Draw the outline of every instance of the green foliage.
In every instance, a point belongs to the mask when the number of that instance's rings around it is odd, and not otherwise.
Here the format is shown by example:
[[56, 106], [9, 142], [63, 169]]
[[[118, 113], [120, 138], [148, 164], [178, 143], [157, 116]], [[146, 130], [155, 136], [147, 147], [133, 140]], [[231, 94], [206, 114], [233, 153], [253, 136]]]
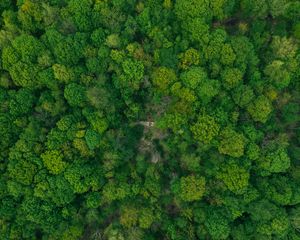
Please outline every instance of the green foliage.
[[63, 158], [62, 154], [59, 151], [53, 150], [49, 151], [47, 151], [41, 155], [41, 157], [46, 168], [53, 174], [58, 174], [62, 172], [65, 168], [66, 167], [66, 163], [62, 160]]
[[90, 18], [92, 18], [92, 1], [88, 0], [82, 0], [84, 1], [78, 0], [72, 0], [68, 2], [68, 10], [70, 11], [70, 15], [72, 18], [74, 23], [80, 32], [81, 31], [87, 31], [91, 30], [92, 25], [92, 21], [91, 23]]
[[47, 199], [48, 201], [52, 201], [58, 206], [63, 206], [70, 203], [74, 200], [75, 196], [75, 195], [70, 185], [67, 181], [62, 175], [57, 175], [59, 176], [52, 177], [48, 177], [42, 181], [38, 183], [34, 189], [34, 196], [38, 197], [42, 199]]
[[268, 2], [265, 0], [262, 1], [258, 0], [242, 0], [241, 3], [241, 7], [245, 13], [245, 14], [250, 16], [253, 17], [262, 18], [266, 17], [268, 10]]
[[2, 56], [2, 60], [3, 68], [9, 72], [14, 82], [17, 86], [26, 87], [33, 87], [39, 84], [37, 74], [39, 70], [39, 66], [36, 65], [39, 54], [41, 52], [44, 50], [42, 43], [32, 36], [26, 34], [22, 34], [14, 39], [11, 43], [11, 45], [3, 49]]
[[[102, 134], [108, 128], [108, 124], [106, 119], [103, 117], [103, 113], [101, 112], [92, 112], [91, 109], [84, 109], [83, 111], [83, 115], [85, 116], [87, 120], [91, 125], [93, 130], [97, 132], [95, 133]], [[90, 136], [95, 134], [89, 134]]]
[[143, 208], [140, 213], [139, 220], [139, 226], [144, 229], [146, 229], [150, 228], [152, 224], [155, 219], [155, 217], [152, 210], [148, 208]]
[[219, 126], [216, 122], [214, 118], [208, 115], [203, 115], [199, 116], [197, 121], [196, 124], [191, 127], [191, 131], [192, 131], [194, 135], [196, 140], [206, 144], [210, 143], [211, 140], [218, 135], [220, 127]]
[[234, 157], [240, 157], [244, 155], [244, 150], [246, 141], [245, 137], [241, 134], [237, 132], [232, 129], [227, 127], [220, 133], [221, 139], [218, 149], [221, 154], [225, 154]]
[[23, 89], [21, 89], [13, 95], [13, 97], [10, 102], [9, 105], [10, 114], [14, 116], [20, 116], [28, 114], [32, 109], [34, 104], [34, 100], [35, 100], [33, 93], [29, 90], [25, 88]]
[[179, 185], [180, 184], [179, 196], [182, 200], [188, 202], [200, 200], [203, 196], [205, 191], [205, 178], [201, 177], [193, 176], [195, 175], [189, 175], [191, 176], [182, 177], [181, 176]]
[[176, 76], [175, 71], [166, 67], [161, 67], [159, 68], [158, 68], [153, 72], [152, 77], [153, 84], [158, 88], [163, 91], [165, 91], [169, 88], [172, 83], [176, 81]]
[[272, 173], [276, 173], [285, 172], [290, 166], [290, 158], [284, 148], [280, 148], [272, 152], [267, 153], [264, 157], [259, 159], [258, 161], [258, 165], [261, 170], [262, 170], [262, 174], [267, 175], [271, 174]]
[[74, 78], [74, 74], [71, 69], [66, 67], [66, 66], [58, 64], [54, 64], [52, 67], [54, 75], [55, 78], [62, 82], [67, 83], [73, 80]]
[[275, 202], [279, 205], [288, 205], [292, 202], [291, 201], [293, 193], [293, 189], [290, 183], [288, 178], [282, 176], [278, 176], [280, 177], [270, 179], [270, 181], [262, 180], [259, 186], [260, 189], [261, 187], [261, 191], [265, 193], [267, 198], [271, 201]]
[[284, 210], [279, 208], [275, 205], [268, 201], [264, 200], [259, 200], [261, 201], [253, 203], [249, 207], [249, 211], [251, 214], [251, 218], [255, 225], [257, 233], [265, 235], [270, 236], [273, 234], [278, 237], [281, 238], [285, 236], [290, 226], [290, 223]]
[[255, 100], [250, 103], [247, 109], [247, 110], [255, 122], [256, 121], [261, 122], [261, 123], [265, 123], [268, 119], [269, 114], [271, 113], [273, 109], [271, 104], [270, 102], [265, 96], [261, 95], [262, 96], [258, 96]]
[[105, 201], [110, 202], [114, 201], [115, 200], [120, 200], [124, 199], [128, 194], [129, 196], [129, 185], [127, 184], [120, 185], [116, 183], [111, 181], [112, 182], [108, 182], [103, 188], [103, 197]]
[[300, 3], [296, 0], [59, 0], [0, 0], [0, 234], [0, 239], [49, 240], [101, 239], [116, 240], [164, 239], [175, 240], [214, 239], [252, 240], [261, 239], [300, 239], [300, 210], [299, 124], [300, 74], [299, 67]]
[[122, 64], [122, 67], [124, 74], [121, 75], [117, 81], [120, 86], [126, 89], [134, 90], [138, 90], [140, 87], [141, 82], [144, 74], [144, 67], [142, 63], [142, 62], [135, 60], [127, 59], [129, 60], [125, 60]]
[[123, 226], [127, 227], [131, 227], [135, 225], [136, 225], [138, 219], [139, 213], [138, 209], [129, 206], [125, 206], [122, 210], [122, 212], [120, 218], [120, 222]]
[[64, 90], [64, 96], [68, 102], [71, 106], [83, 106], [86, 100], [86, 91], [84, 87], [78, 84], [74, 83], [71, 83], [67, 85]]
[[203, 103], [207, 103], [209, 102], [215, 97], [218, 95], [220, 88], [220, 83], [218, 80], [208, 79], [205, 81], [204, 81], [198, 86], [197, 93], [201, 101], [205, 102]]
[[204, 69], [205, 68], [198, 67], [194, 67], [192, 68], [185, 72], [183, 72], [182, 76], [181, 74], [181, 78], [183, 82], [184, 83], [189, 87], [193, 89], [195, 89], [201, 82], [205, 81], [208, 77], [207, 78], [207, 74]]
[[200, 67], [191, 67], [191, 68], [181, 74], [180, 78], [185, 85], [191, 89], [193, 89], [195, 92], [203, 102], [207, 103], [207, 102], [211, 101], [212, 98], [218, 94], [220, 86], [219, 82], [217, 80], [209, 79], [206, 72], [204, 68]]
[[203, 19], [199, 17], [195, 17], [197, 18], [192, 18], [187, 22], [183, 25], [185, 29], [189, 32], [191, 40], [197, 42], [206, 42], [208, 41], [209, 31], [209, 25], [206, 24], [204, 19]]
[[234, 89], [233, 94], [233, 99], [236, 104], [241, 107], [244, 107], [248, 105], [254, 97], [254, 93], [251, 87], [246, 85], [241, 85]]
[[[221, 54], [221, 58], [220, 60], [222, 64], [227, 65], [232, 65], [235, 60], [236, 56], [233, 49], [232, 48], [229, 44], [224, 44], [221, 51], [222, 51]], [[227, 73], [228, 75], [230, 74], [228, 73]], [[237, 74], [239, 74], [238, 72]]]
[[58, 64], [69, 65], [73, 65], [77, 64], [82, 57], [83, 49], [83, 45], [86, 40], [86, 35], [79, 33], [75, 35], [73, 36], [75, 37], [67, 37], [65, 38], [60, 35], [57, 36], [57, 43], [56, 40], [53, 44], [54, 52], [55, 59], [57, 60]]
[[180, 61], [181, 59], [180, 66], [183, 69], [189, 69], [187, 68], [193, 65], [199, 65], [200, 61], [200, 56], [199, 52], [195, 49], [193, 48], [191, 48], [189, 49], [183, 53], [179, 55]]
[[242, 80], [243, 75], [242, 74], [240, 70], [236, 68], [226, 68], [222, 73], [222, 78], [223, 84], [226, 89], [231, 89], [237, 86]]
[[193, 18], [198, 17], [210, 17], [209, 4], [209, 3], [203, 0], [194, 0], [190, 1], [184, 0], [178, 0], [180, 1], [176, 1], [175, 8], [176, 15], [182, 20]]
[[283, 62], [279, 60], [276, 60], [274, 61], [266, 67], [265, 72], [265, 74], [269, 77], [272, 82], [274, 82], [274, 85], [279, 88], [284, 88], [288, 86], [291, 80], [291, 77], [289, 71], [286, 70], [286, 66], [284, 66], [284, 62]]
[[35, 175], [37, 171], [37, 166], [33, 163], [32, 162], [21, 159], [20, 160], [10, 167], [11, 166], [8, 167], [9, 175], [15, 181], [21, 183], [25, 185], [30, 185], [32, 182]]
[[92, 150], [96, 148], [98, 146], [99, 146], [100, 141], [100, 137], [98, 133], [90, 129], [88, 129], [85, 134], [85, 140], [87, 144], [88, 147]]
[[[78, 164], [75, 160], [75, 162], [67, 167], [64, 173], [64, 178], [68, 181], [72, 188], [75, 193], [84, 193], [88, 191], [91, 188], [95, 190], [97, 189], [99, 184], [102, 182], [101, 179], [101, 172], [97, 171], [92, 172], [90, 166], [82, 163]], [[95, 174], [99, 174], [97, 183], [95, 180], [93, 176]]]
[[187, 154], [182, 156], [181, 161], [182, 167], [190, 171], [191, 171], [195, 172], [200, 170], [201, 166], [200, 165], [200, 157], [195, 155], [196, 154]]
[[111, 225], [105, 229], [104, 236], [107, 238], [105, 239], [112, 240], [123, 240], [125, 239], [122, 233], [119, 228], [114, 228], [113, 225]]
[[118, 34], [113, 34], [109, 35], [106, 39], [106, 44], [111, 48], [118, 48], [120, 44], [120, 39]]
[[205, 226], [207, 229], [207, 230], [212, 238], [213, 239], [227, 239], [229, 235], [230, 231], [230, 226], [229, 228], [228, 220], [224, 217], [219, 209], [210, 209], [210, 210], [207, 214], [207, 221], [205, 222]]
[[249, 172], [246, 170], [240, 167], [236, 164], [234, 162], [230, 162], [230, 163], [226, 165], [221, 167], [221, 172], [216, 176], [219, 178], [223, 181], [228, 189], [233, 192], [237, 194], [241, 194], [244, 192], [248, 185], [249, 177]]

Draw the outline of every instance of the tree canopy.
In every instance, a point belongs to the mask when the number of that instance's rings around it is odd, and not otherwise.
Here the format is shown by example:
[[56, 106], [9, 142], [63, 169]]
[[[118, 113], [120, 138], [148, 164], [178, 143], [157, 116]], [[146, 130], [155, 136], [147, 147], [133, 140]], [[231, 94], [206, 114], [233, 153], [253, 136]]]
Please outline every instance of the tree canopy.
[[300, 240], [300, 56], [300, 0], [39, 0], [0, 0], [0, 240], [199, 240], [209, 239], [256, 240]]

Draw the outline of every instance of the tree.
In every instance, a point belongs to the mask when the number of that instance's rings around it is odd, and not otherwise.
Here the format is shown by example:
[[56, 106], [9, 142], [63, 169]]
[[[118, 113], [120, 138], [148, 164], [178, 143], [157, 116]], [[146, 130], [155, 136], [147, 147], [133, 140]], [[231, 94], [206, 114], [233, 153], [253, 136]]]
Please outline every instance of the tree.
[[300, 229], [299, 228], [299, 207], [297, 206], [291, 209], [291, 213], [289, 217], [290, 218], [291, 226], [296, 230]]
[[300, 4], [297, 2], [287, 2], [284, 9], [284, 16], [288, 19], [292, 21], [297, 21], [295, 20], [299, 19], [300, 15]]
[[90, 189], [96, 191], [94, 190], [99, 190], [99, 184], [103, 184], [102, 175], [102, 170], [98, 168], [93, 170], [93, 168], [87, 164], [84, 164], [84, 162], [77, 160], [67, 166], [66, 170], [64, 171], [64, 175], [65, 179], [69, 182], [74, 192], [77, 193], [81, 194], [89, 191]]
[[142, 63], [142, 62], [136, 60], [128, 59], [129, 60], [125, 60], [122, 64], [122, 67], [124, 74], [121, 75], [117, 81], [117, 85], [120, 87], [124, 87], [131, 90], [135, 91], [139, 89], [140, 87], [141, 81], [144, 75], [144, 67]]
[[69, 204], [75, 199], [75, 195], [70, 185], [66, 179], [61, 175], [56, 175], [58, 176], [50, 176], [38, 183], [36, 185], [34, 189], [34, 196], [38, 197], [44, 200], [52, 201], [53, 202], [58, 206], [63, 206], [67, 204]]
[[213, 0], [210, 5], [210, 7], [212, 11], [213, 16], [217, 18], [218, 20], [222, 20], [226, 18], [232, 11], [234, 7], [234, 3], [230, 1], [226, 0]]
[[155, 220], [155, 216], [153, 212], [150, 208], [142, 208], [140, 212], [139, 221], [139, 226], [144, 229], [146, 229], [150, 228], [152, 224]]
[[241, 3], [241, 7], [245, 14], [250, 16], [252, 17], [263, 18], [267, 16], [268, 10], [268, 2], [265, 0], [261, 1], [257, 0], [242, 0]]
[[19, 135], [19, 139], [18, 139], [10, 150], [8, 157], [7, 168], [7, 172], [9, 179], [11, 179], [15, 182], [28, 186], [32, 184], [34, 180], [36, 174], [40, 168], [42, 164], [39, 156], [41, 152], [40, 142], [40, 138], [46, 137], [41, 131], [41, 127], [38, 121], [32, 119], [28, 124], [24, 126], [23, 132]]
[[224, 87], [229, 90], [235, 87], [242, 81], [243, 75], [241, 71], [239, 69], [235, 68], [225, 68], [225, 69], [222, 73], [222, 79]]
[[183, 26], [188, 32], [192, 41], [203, 43], [207, 43], [209, 40], [209, 26], [204, 19], [200, 17], [195, 17], [197, 18], [190, 18], [190, 20], [183, 23]]
[[39, 53], [44, 51], [44, 47], [43, 47], [42, 43], [32, 36], [26, 34], [22, 34], [14, 39], [10, 45], [3, 49], [2, 56], [2, 60], [3, 68], [9, 72], [14, 82], [17, 86], [28, 87], [34, 87], [39, 84], [37, 75], [40, 68], [36, 64], [38, 59]]
[[175, 2], [175, 12], [177, 16], [179, 19], [188, 21], [193, 18], [198, 17], [205, 17], [209, 19], [211, 13], [209, 9], [209, 3], [203, 0], [194, 0], [192, 1], [180, 0]]
[[259, 159], [258, 162], [258, 166], [260, 170], [261, 168], [261, 173], [263, 176], [268, 175], [272, 174], [270, 173], [275, 173], [286, 172], [287, 170], [290, 166], [290, 158], [287, 153], [285, 149], [281, 147], [276, 150], [267, 153], [264, 157]]
[[234, 101], [238, 106], [243, 107], [247, 106], [252, 100], [254, 98], [254, 94], [253, 89], [249, 86], [245, 85], [241, 85], [234, 89], [232, 96]]
[[80, 0], [72, 0], [68, 2], [68, 6], [67, 8], [70, 13], [70, 15], [79, 31], [90, 31], [92, 28], [92, 24], [93, 22], [91, 21], [93, 12], [92, 9], [92, 2], [88, 0], [78, 1]]
[[273, 111], [272, 106], [270, 102], [264, 95], [259, 95], [255, 100], [251, 102], [247, 108], [248, 113], [249, 113], [254, 120], [263, 123], [265, 123], [268, 119], [269, 114]]
[[125, 239], [121, 230], [117, 228], [114, 228], [114, 227], [112, 224], [110, 225], [105, 229], [104, 233], [103, 237], [104, 236], [109, 240], [125, 240]]
[[252, 220], [256, 228], [256, 232], [259, 234], [266, 235], [269, 237], [273, 234], [280, 238], [284, 237], [286, 235], [290, 225], [285, 209], [276, 207], [277, 206], [266, 200], [259, 200], [261, 201], [251, 203], [249, 207], [249, 212]]
[[91, 38], [93, 44], [97, 47], [101, 47], [103, 43], [105, 40], [105, 36], [106, 34], [104, 29], [102, 28], [99, 28], [95, 29], [92, 33], [90, 38]]
[[208, 115], [201, 115], [198, 117], [198, 121], [191, 127], [191, 131], [192, 131], [194, 135], [196, 140], [202, 142], [206, 144], [209, 144], [212, 140], [212, 139], [218, 135], [220, 127], [219, 126], [216, 122], [214, 118]]
[[189, 49], [179, 55], [179, 58], [181, 61], [179, 66], [183, 69], [185, 70], [189, 68], [191, 66], [195, 65], [199, 65], [200, 63], [200, 54], [197, 50], [193, 48], [189, 48]]
[[[0, 113], [0, 132], [1, 136], [0, 141], [0, 157], [1, 161], [4, 161], [4, 159], [7, 159], [10, 147], [12, 147], [14, 144], [18, 136], [18, 134], [20, 130], [13, 122], [13, 117], [12, 119], [9, 115], [2, 113]], [[1, 102], [4, 103], [4, 101]]]
[[228, 220], [223, 216], [221, 209], [209, 209], [207, 215], [207, 221], [205, 221], [205, 228], [206, 226], [208, 232], [212, 239], [227, 239], [229, 235], [230, 231], [229, 224]]
[[131, 240], [139, 239], [143, 239], [145, 236], [144, 231], [142, 229], [136, 227], [128, 229], [126, 237], [126, 239]]
[[138, 220], [139, 212], [136, 208], [129, 206], [124, 206], [121, 210], [120, 223], [124, 226], [128, 228], [132, 227], [136, 224]]
[[95, 131], [91, 129], [88, 129], [85, 134], [85, 140], [89, 149], [94, 150], [98, 145], [99, 147], [100, 142], [100, 138], [99, 134]]
[[258, 239], [299, 239], [300, 169], [299, 117], [300, 1], [294, 0], [105, 0], [0, 0], [0, 239], [49, 240], [105, 239], [110, 240], [144, 240], [166, 239], [170, 240], [219, 239], [247, 240]]
[[247, 150], [246, 153], [247, 157], [251, 160], [257, 160], [260, 156], [260, 150], [259, 146], [253, 143], [251, 143], [247, 146]]
[[220, 60], [222, 64], [227, 65], [232, 65], [234, 63], [236, 56], [234, 52], [234, 51], [230, 45], [231, 44], [224, 44], [221, 51], [221, 56]]
[[265, 68], [265, 74], [269, 77], [271, 82], [274, 83], [275, 86], [280, 89], [287, 87], [290, 83], [291, 79], [291, 75], [290, 74], [286, 69], [286, 67], [283, 62], [279, 60], [275, 60]]
[[291, 60], [295, 57], [297, 49], [297, 47], [293, 39], [291, 38], [284, 37], [280, 38], [279, 36], [275, 36], [272, 41], [271, 46], [272, 51], [274, 55], [274, 57], [284, 61], [285, 60]]
[[243, 168], [239, 166], [235, 163], [231, 161], [231, 162], [221, 167], [221, 172], [216, 176], [219, 178], [224, 182], [228, 189], [236, 194], [243, 194], [246, 189], [247, 188], [250, 175], [248, 171]]
[[184, 154], [181, 158], [180, 160], [182, 168], [187, 169], [189, 171], [195, 172], [200, 171], [201, 168], [200, 163], [201, 160], [200, 157], [195, 154]]
[[234, 157], [240, 157], [245, 154], [244, 153], [244, 149], [246, 142], [246, 140], [243, 134], [238, 133], [231, 128], [228, 127], [223, 130], [222, 130], [220, 134], [221, 140], [219, 144], [218, 149], [221, 154], [225, 154]]
[[289, 205], [291, 202], [293, 191], [292, 187], [290, 183], [290, 179], [287, 178], [283, 176], [276, 176], [278, 177], [273, 177], [270, 179], [262, 179], [261, 183], [257, 186], [263, 194], [264, 193], [269, 200], [279, 205]]
[[206, 71], [203, 69], [205, 68], [197, 67], [193, 67], [188, 70], [182, 73], [180, 77], [183, 83], [185, 83], [189, 88], [194, 89], [201, 83], [205, 81], [208, 77]]
[[20, 116], [28, 114], [32, 109], [34, 104], [35, 98], [36, 97], [32, 94], [34, 93], [28, 89], [24, 88], [21, 89], [12, 96], [14, 97], [10, 100], [9, 107], [10, 113], [14, 116]]
[[106, 202], [110, 203], [116, 200], [121, 200], [128, 196], [130, 193], [130, 187], [128, 184], [122, 183], [124, 184], [117, 183], [113, 181], [110, 181], [104, 185], [102, 192], [105, 203]]
[[284, 10], [286, 2], [285, 0], [272, 0], [269, 2], [270, 12], [273, 17], [274, 17], [282, 15], [284, 12]]
[[210, 79], [206, 79], [206, 80], [199, 84], [196, 91], [201, 101], [203, 101], [204, 104], [208, 104], [213, 98], [217, 96], [220, 90], [221, 86], [220, 82], [218, 80]]
[[33, 163], [24, 159], [21, 159], [16, 162], [11, 162], [8, 167], [9, 176], [15, 181], [25, 185], [30, 185], [33, 181], [33, 179], [37, 171], [37, 166]]
[[85, 104], [86, 98], [86, 89], [82, 86], [76, 83], [71, 83], [67, 85], [64, 90], [64, 96], [70, 105], [74, 107], [77, 106], [82, 106]]
[[62, 172], [63, 172], [66, 167], [66, 162], [62, 161], [63, 157], [62, 155], [59, 151], [55, 150], [49, 150], [51, 151], [47, 151], [41, 155], [41, 157], [43, 161], [46, 168], [53, 174], [58, 174]]
[[188, 175], [190, 176], [182, 177], [180, 179], [178, 196], [184, 201], [189, 202], [200, 200], [203, 196], [205, 191], [205, 179], [202, 177], [195, 176], [193, 175]]
[[[108, 128], [108, 124], [107, 119], [103, 116], [103, 112], [101, 111], [96, 111], [94, 112], [91, 108], [87, 108], [83, 110], [83, 114], [86, 118], [90, 124], [92, 128], [95, 132], [99, 134], [103, 134], [107, 129]], [[97, 141], [95, 137], [98, 135], [91, 132], [87, 134], [89, 135], [88, 136], [93, 138]], [[93, 137], [91, 136], [94, 135]], [[98, 136], [97, 138], [99, 138]]]
[[54, 75], [55, 78], [64, 83], [68, 83], [73, 80], [74, 80], [75, 76], [73, 70], [63, 65], [58, 64], [54, 64], [52, 67]]
[[0, 6], [0, 10], [1, 12], [5, 9], [9, 9], [11, 6], [11, 2], [9, 0], [5, 0], [1, 2]]
[[[56, 228], [62, 220], [62, 216], [58, 214], [56, 214], [55, 210], [56, 210], [54, 205], [50, 203], [41, 200], [35, 197], [31, 196], [25, 198], [22, 202], [20, 206], [20, 213], [19, 217], [25, 219], [27, 224], [29, 224], [34, 227], [38, 224], [43, 231], [43, 232], [53, 234], [56, 232]], [[46, 216], [49, 215], [48, 217]]]
[[158, 87], [159, 90], [164, 91], [168, 90], [168, 89], [172, 83], [174, 83], [176, 80], [176, 75], [174, 71], [174, 70], [171, 69], [166, 67], [160, 67], [155, 70], [154, 71], [152, 75], [152, 81], [155, 86]]
[[106, 45], [111, 48], [118, 48], [120, 45], [120, 38], [118, 34], [112, 34], [108, 36], [107, 35], [106, 41]]
[[64, 37], [58, 33], [55, 37], [59, 38], [53, 43], [54, 47], [53, 45], [54, 50], [53, 50], [55, 58], [58, 64], [60, 64], [68, 66], [72, 65], [76, 65], [82, 57], [83, 55], [83, 50], [87, 40], [87, 36], [83, 33], [78, 33], [71, 37]]

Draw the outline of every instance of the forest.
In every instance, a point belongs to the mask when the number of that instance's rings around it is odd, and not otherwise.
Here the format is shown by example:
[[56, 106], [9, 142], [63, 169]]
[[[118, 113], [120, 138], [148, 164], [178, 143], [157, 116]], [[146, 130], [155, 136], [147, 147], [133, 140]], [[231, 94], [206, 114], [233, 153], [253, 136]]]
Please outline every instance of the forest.
[[251, 240], [300, 240], [300, 9], [300, 1], [296, 0], [0, 0], [0, 240]]

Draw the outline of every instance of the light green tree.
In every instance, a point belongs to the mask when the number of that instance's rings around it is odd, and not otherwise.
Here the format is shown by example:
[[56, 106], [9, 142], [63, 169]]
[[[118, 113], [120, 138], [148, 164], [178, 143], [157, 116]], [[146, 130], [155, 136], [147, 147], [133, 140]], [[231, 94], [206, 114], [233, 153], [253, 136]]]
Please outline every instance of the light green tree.
[[243, 135], [243, 134], [237, 132], [231, 128], [228, 127], [223, 130], [222, 130], [220, 134], [221, 140], [219, 144], [218, 149], [221, 154], [225, 154], [236, 158], [240, 157], [244, 155], [244, 148], [246, 143], [246, 139]]

